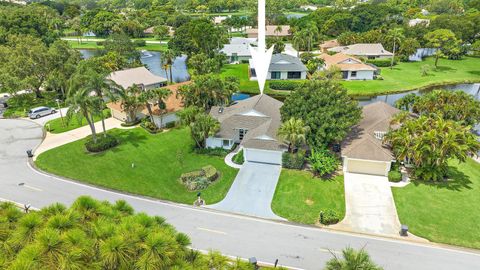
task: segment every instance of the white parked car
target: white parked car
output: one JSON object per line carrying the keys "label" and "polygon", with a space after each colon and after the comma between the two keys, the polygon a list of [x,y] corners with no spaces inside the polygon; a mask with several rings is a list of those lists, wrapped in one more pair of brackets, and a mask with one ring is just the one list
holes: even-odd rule
{"label": "white parked car", "polygon": [[28,113],[28,117],[31,119],[37,119],[44,116],[56,113],[56,110],[52,108],[48,107],[38,107],[31,109]]}

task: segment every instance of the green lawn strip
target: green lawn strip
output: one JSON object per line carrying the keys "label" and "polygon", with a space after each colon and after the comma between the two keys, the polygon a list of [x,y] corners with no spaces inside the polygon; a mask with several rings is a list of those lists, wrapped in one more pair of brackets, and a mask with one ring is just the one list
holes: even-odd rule
{"label": "green lawn strip", "polygon": [[207,165],[212,165],[219,171],[220,177],[206,189],[201,191],[203,199],[209,204],[215,203],[223,199],[231,185],[238,170],[227,166],[224,162],[223,157],[217,157],[195,154],[192,150],[194,144],[187,129],[176,129],[163,133],[152,135],[140,127],[128,130],[115,129],[108,132],[120,140],[120,145],[103,153],[95,154],[87,154],[84,145],[85,139],[73,142],[48,151],[39,155],[35,164],[41,169],[54,174],[101,186],[118,190],[182,203],[191,204],[196,199],[197,191],[189,191],[180,183],[179,178],[182,173],[198,170]]}
{"label": "green lawn strip", "polygon": [[480,204],[480,164],[470,159],[465,163],[460,164],[452,160],[450,170],[451,179],[449,183],[436,184],[420,183],[413,183],[403,188],[392,188],[398,213],[402,224],[408,224],[410,232],[418,236],[426,238],[432,241],[480,249],[480,212],[478,207]]}
{"label": "green lawn strip", "polygon": [[[354,95],[369,95],[391,93],[430,87],[436,85],[440,86],[443,85],[460,83],[465,82],[480,82],[480,58],[472,57],[465,57],[460,60],[456,60],[440,59],[438,69],[434,69],[434,58],[430,57],[421,62],[401,62],[392,69],[388,68],[381,68],[381,75],[385,80],[351,81],[342,81],[342,83],[348,90],[349,94]],[[428,76],[422,76],[421,71],[423,65],[429,65],[431,69]]]}
{"label": "green lawn strip", "polygon": [[58,106],[57,101],[56,103],[57,93],[55,92],[42,92],[42,97],[37,99],[35,93],[31,93],[14,96],[7,101],[8,107],[4,113],[4,117],[10,118],[22,117],[26,117],[29,110],[36,107],[46,106],[48,107],[57,108]]}
{"label": "green lawn strip", "polygon": [[[83,116],[80,120],[74,117],[67,122],[65,115],[63,115],[63,120],[60,118],[54,119],[49,121],[45,124],[46,130],[54,134],[62,133],[68,131],[81,127],[85,126],[88,124],[85,118]],[[103,111],[105,118],[109,118],[111,115],[109,108]],[[94,120],[96,122],[101,120],[101,116],[96,116],[95,115]]]}
{"label": "green lawn strip", "polygon": [[[80,43],[78,41],[68,40],[68,43],[75,49],[103,49],[103,46],[98,45],[96,41],[84,41]],[[160,51],[164,51],[168,49],[168,45],[166,44],[155,44],[147,43],[146,45],[141,47],[137,47],[137,50]]]}
{"label": "green lawn strip", "polygon": [[331,179],[321,179],[313,176],[310,172],[293,170],[283,169],[276,189],[272,203],[272,209],[276,214],[285,218],[291,221],[307,224],[314,224],[318,221],[320,210],[331,209],[336,211],[342,220],[345,214],[345,201],[343,180],[343,176],[337,176]]}

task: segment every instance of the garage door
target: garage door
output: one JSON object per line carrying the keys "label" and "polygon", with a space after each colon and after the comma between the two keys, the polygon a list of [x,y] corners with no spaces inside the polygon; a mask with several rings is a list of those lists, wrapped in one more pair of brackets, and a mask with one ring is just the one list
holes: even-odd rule
{"label": "garage door", "polygon": [[282,162],[282,153],[284,152],[278,151],[269,151],[265,150],[253,149],[245,148],[244,150],[244,154],[245,160],[253,162],[257,162],[273,164],[281,164]]}
{"label": "garage door", "polygon": [[361,160],[348,159],[347,161],[347,165],[346,172],[357,173],[376,175],[379,175],[386,176],[389,165],[389,163],[387,162],[380,162]]}

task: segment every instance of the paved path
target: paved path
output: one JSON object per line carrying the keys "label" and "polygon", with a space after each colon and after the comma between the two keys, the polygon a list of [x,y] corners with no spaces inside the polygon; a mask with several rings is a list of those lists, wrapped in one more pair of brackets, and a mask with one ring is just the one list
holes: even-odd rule
{"label": "paved path", "polygon": [[345,172],[344,178],[346,205],[346,215],[343,221],[333,227],[364,233],[387,235],[395,237],[399,236],[400,224],[391,190],[390,184],[387,177],[362,174],[356,174]]}
{"label": "paved path", "polygon": [[225,163],[229,166],[233,168],[239,169],[243,166],[242,165],[234,163],[232,160],[235,155],[240,151],[243,149],[241,148],[240,147],[237,151],[233,151],[226,155],[224,159]]}
{"label": "paved path", "polygon": [[[34,161],[37,156],[46,151],[68,143],[84,138],[91,134],[90,128],[88,125],[73,130],[57,134],[47,133],[44,140],[41,144],[34,152]],[[115,128],[122,128],[121,125],[122,122],[112,117],[105,120],[105,126],[107,130]],[[95,125],[97,132],[102,132],[102,125],[101,121],[95,123]]]}
{"label": "paved path", "polygon": [[[41,128],[32,122],[21,120],[0,120],[0,198],[16,201],[22,203],[31,203],[33,207],[42,207],[55,202],[70,204],[80,195],[87,194],[99,199],[112,201],[125,198],[137,211],[143,211],[149,214],[162,216],[180,231],[188,234],[192,241],[192,247],[203,250],[215,249],[229,255],[247,258],[254,256],[260,261],[273,263],[278,257],[280,264],[306,269],[323,269],[325,262],[332,257],[329,250],[337,253],[347,246],[366,249],[375,261],[385,269],[392,270],[418,269],[427,270],[440,270],[445,269],[466,270],[477,269],[480,264],[480,253],[476,251],[455,249],[437,246],[355,234],[334,232],[310,226],[298,226],[287,223],[245,217],[182,205],[126,195],[68,181],[63,180],[36,172],[28,166],[25,150],[34,147],[40,143],[42,136]],[[24,186],[18,186],[19,182],[25,182]]]}
{"label": "paved path", "polygon": [[215,209],[257,217],[271,219],[284,220],[276,215],[271,211],[271,203],[280,174],[282,166],[269,164],[249,162],[245,162],[237,175],[225,198],[220,202],[208,207]]}

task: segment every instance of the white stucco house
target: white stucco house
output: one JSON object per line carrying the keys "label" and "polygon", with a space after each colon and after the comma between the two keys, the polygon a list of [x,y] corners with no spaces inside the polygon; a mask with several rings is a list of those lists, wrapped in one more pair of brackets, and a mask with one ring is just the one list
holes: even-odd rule
{"label": "white stucco house", "polygon": [[368,59],[392,58],[394,54],[384,49],[383,45],[380,43],[357,43],[359,44],[354,44],[346,46],[339,46],[328,49],[328,52],[342,53],[348,55],[359,57],[362,57]]}
{"label": "white stucco house", "polygon": [[363,117],[361,121],[357,126],[353,127],[346,139],[342,143],[342,148],[341,153],[343,161],[343,168],[345,172],[375,175],[387,176],[392,164],[395,160],[394,156],[389,146],[383,143],[383,137],[389,130],[391,121],[393,116],[401,111],[383,102],[379,101],[363,107],[362,115]]}
{"label": "white stucco house", "polygon": [[282,164],[282,155],[288,148],[277,136],[277,131],[281,124],[280,109],[283,103],[269,96],[263,94],[254,96],[238,102],[233,105],[226,107],[215,106],[211,108],[210,115],[219,121],[221,126],[220,131],[214,136],[207,138],[206,145],[209,148],[218,148],[231,149],[235,144],[239,144],[244,150],[244,157],[246,161],[274,164]]}
{"label": "white stucco house", "polygon": [[[274,54],[272,57],[267,76],[267,80],[293,80],[306,79],[307,73],[307,68],[301,61],[298,57],[286,54]],[[254,61],[250,59],[249,62],[249,70],[250,80],[257,80],[256,75],[255,69],[255,65]]]}
{"label": "white stucco house", "polygon": [[374,79],[376,68],[364,63],[360,60],[352,56],[347,55],[342,53],[338,53],[334,55],[323,54],[319,56],[324,62],[323,69],[327,69],[333,66],[337,67],[341,70],[342,74],[342,78],[345,80],[370,80]]}
{"label": "white stucco house", "polygon": [[235,64],[245,62],[252,58],[250,48],[250,46],[256,46],[257,42],[257,38],[246,38],[236,37],[230,39],[230,43],[224,45],[220,52],[227,56],[227,62],[231,64]]}

